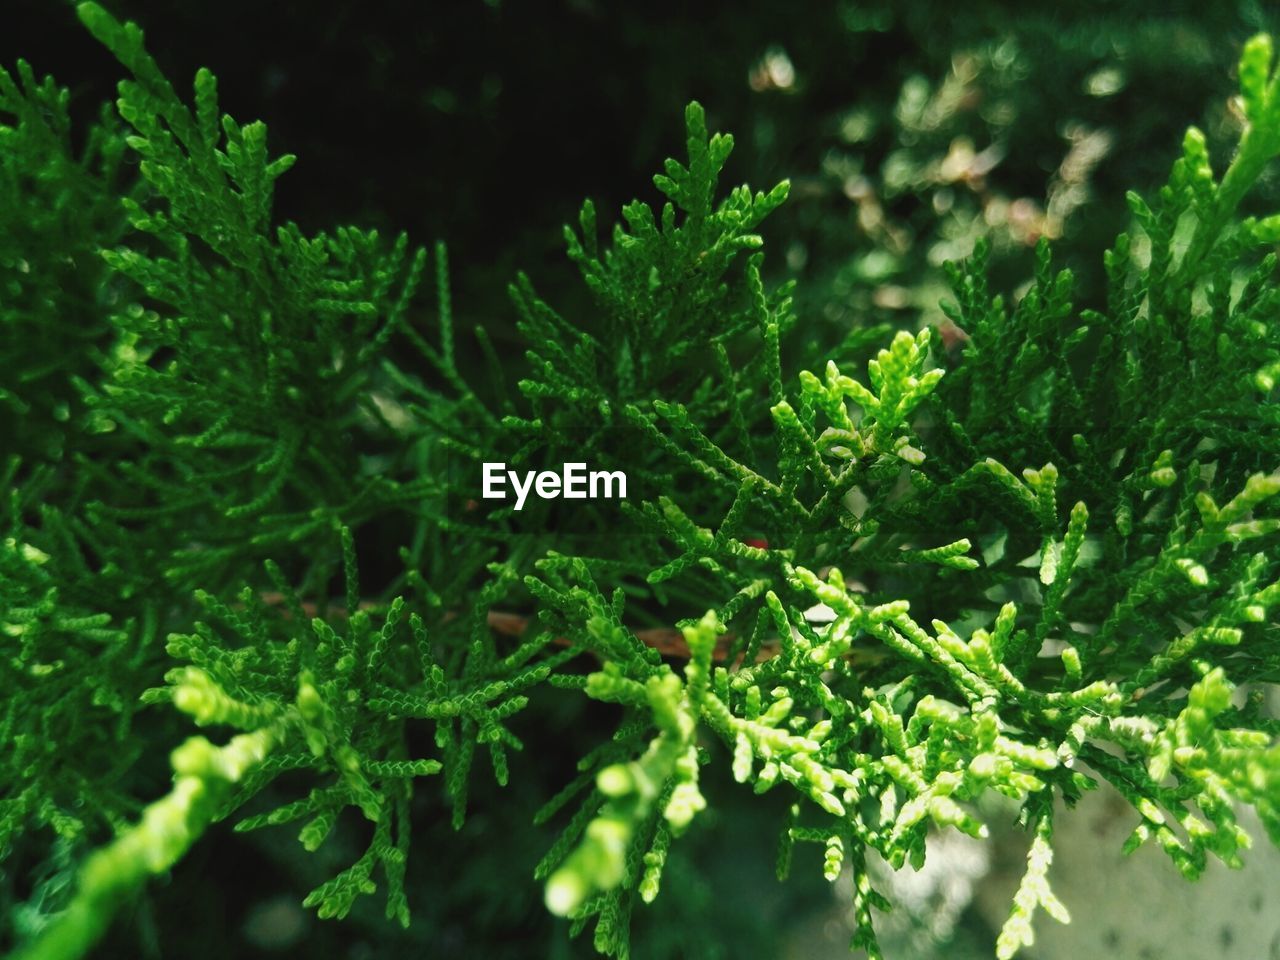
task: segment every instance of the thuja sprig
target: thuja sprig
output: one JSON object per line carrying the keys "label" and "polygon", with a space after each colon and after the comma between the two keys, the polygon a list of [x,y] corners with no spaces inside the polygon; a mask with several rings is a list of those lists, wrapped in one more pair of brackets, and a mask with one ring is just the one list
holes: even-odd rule
{"label": "thuja sprig", "polygon": [[7,858],[18,844],[46,829],[67,841],[80,841],[105,824],[121,824],[133,803],[117,783],[121,772],[138,759],[138,748],[127,739],[138,706],[129,669],[153,647],[157,622],[156,609],[142,605],[138,616],[123,621],[96,607],[97,595],[83,556],[61,549],[67,536],[65,516],[46,505],[40,526],[27,522],[42,495],[56,482],[51,468],[39,470],[23,484],[15,481],[21,465],[15,456],[0,474],[0,489],[6,494],[0,521],[0,633],[8,650],[0,660],[0,677],[5,703],[0,715],[0,859]]}
{"label": "thuja sprig", "polygon": [[50,77],[39,78],[30,64],[20,60],[13,74],[0,67],[0,223],[0,289],[0,413],[6,429],[5,455],[20,455],[33,462],[56,462],[72,444],[80,450],[86,440],[72,377],[90,375],[98,355],[112,348],[112,328],[106,317],[107,306],[118,287],[97,252],[118,242],[127,226],[120,197],[135,197],[139,189],[128,182],[125,163],[126,147],[118,122],[105,104],[97,121],[86,132],[74,131],[69,110],[70,94]]}
{"label": "thuja sprig", "polygon": [[[245,589],[234,606],[203,592],[199,598],[211,619],[188,634],[169,635],[168,653],[190,664],[170,671],[167,686],[145,693],[147,702],[170,702],[200,725],[228,725],[247,731],[220,748],[199,736],[174,752],[175,789],[147,809],[140,822],[86,861],[74,899],[22,957],[81,957],[101,934],[115,909],[150,875],[167,871],[210,824],[245,809],[284,771],[309,770],[321,781],[302,797],[238,820],[237,831],[304,822],[297,837],[305,850],[316,851],[334,831],[340,812],[351,806],[374,825],[369,846],[355,863],[311,892],[303,901],[325,919],[346,917],[357,897],[376,892],[375,869],[387,879],[387,916],[407,926],[410,910],[404,884],[413,780],[444,772],[460,823],[471,756],[478,739],[492,749],[496,779],[505,783],[504,749],[523,746],[506,725],[529,701],[519,692],[543,680],[576,650],[561,651],[530,666],[517,659],[494,663],[477,650],[481,663],[448,680],[437,662],[430,627],[416,611],[407,618],[413,642],[404,643],[405,603],[399,597],[377,615],[364,608],[330,620],[298,617],[303,605],[287,588],[283,599],[294,615],[286,618]],[[434,719],[444,759],[409,757],[404,726],[410,718]],[[358,573],[352,561],[347,570],[358,597]],[[92,620],[74,626],[87,630],[101,622]],[[533,645],[522,657],[527,659],[544,645]],[[451,621],[435,617],[437,628]]]}
{"label": "thuja sprig", "polygon": [[[1200,872],[1206,852],[1234,863],[1242,841],[1231,811],[1234,801],[1268,807],[1258,792],[1210,773],[1203,756],[1170,743],[1207,742],[1220,697],[1207,679],[1194,686],[1187,712],[1165,719],[1187,670],[1254,635],[1253,654],[1219,666],[1248,676],[1275,668],[1262,637],[1278,571],[1249,542],[1274,535],[1267,440],[1251,443],[1227,425],[1243,416],[1274,437],[1273,409],[1256,399],[1255,348],[1269,341],[1261,322],[1270,259],[1252,270],[1253,293],[1232,301],[1214,292],[1228,287],[1224,258],[1248,256],[1252,239],[1228,229],[1236,188],[1218,195],[1193,134],[1154,215],[1138,219],[1154,249],[1149,265],[1109,257],[1120,330],[1092,337],[1093,314],[1074,315],[1069,273],[1053,273],[1047,245],[1037,252],[1037,280],[1012,319],[975,271],[957,273],[958,321],[972,334],[953,389],[941,368],[926,368],[927,335],[902,334],[870,365],[868,386],[828,365],[826,380],[802,373],[799,397],[773,391],[774,460],[737,458],[690,406],[662,400],[652,407],[669,429],[649,433],[658,448],[722,496],[719,514],[703,499],[677,493],[641,507],[644,518],[676,551],[647,577],[654,584],[700,583],[721,593],[720,619],[750,624],[742,651],[707,695],[708,721],[734,751],[734,773],[763,790],[784,779],[807,791],[824,813],[844,821],[839,828],[791,827],[794,837],[824,841],[829,861],[844,844],[842,829],[898,866],[924,858],[925,822],[983,833],[969,805],[988,788],[1020,799],[1037,830],[1026,881],[998,947],[1005,957],[1030,941],[1030,916],[1038,904],[1061,920],[1067,915],[1047,888],[1051,829],[1046,798],[1056,791],[1071,799],[1105,778],[1132,801],[1148,825],[1134,839],[1154,836],[1188,875]],[[899,576],[923,563],[983,575],[1000,613],[963,634],[941,618],[915,619],[915,604],[939,610],[963,584]],[[1172,226],[1181,216],[1228,210],[1201,226],[1214,254],[1174,256]],[[1268,782],[1270,734],[1239,729],[1224,735],[1260,783]],[[1128,397],[1159,396],[1176,405],[1149,421],[1113,417],[1117,383]],[[1254,172],[1274,153],[1264,133],[1243,142],[1235,169]],[[620,702],[642,703],[622,660],[606,668]],[[852,591],[832,561],[848,555],[872,588]],[[774,725],[793,716],[817,717],[818,733],[778,733]],[[918,540],[942,516],[949,531],[969,533],[934,547]],[[1207,324],[1244,333],[1250,345],[1232,354]],[[775,546],[752,546],[737,538],[748,515]],[[772,625],[780,653],[756,664],[760,633]],[[1181,770],[1179,792],[1162,787],[1176,754],[1198,771]],[[1082,346],[1099,347],[1102,372],[1069,359]],[[812,741],[812,751],[770,756],[789,737]],[[1181,378],[1190,360],[1203,380],[1203,393],[1188,393]],[[1211,312],[1196,314],[1191,296],[1208,285]],[[1160,808],[1171,810],[1189,837],[1185,841],[1166,826]],[[921,431],[916,413],[927,400],[935,423]],[[1205,825],[1184,801],[1198,795],[1210,824]],[[1121,758],[1103,760],[1092,742],[1109,742]],[[620,858],[605,887],[628,880]],[[772,733],[754,737],[754,718],[764,715]],[[563,612],[569,594],[539,594]],[[880,816],[865,818],[861,800],[876,799]],[[979,537],[988,543],[982,562],[969,554]],[[1026,578],[1037,584],[1029,596],[1012,588]],[[612,933],[596,944],[624,949]],[[1177,264],[1178,282],[1157,284]],[[1060,658],[1041,654],[1056,639]],[[777,362],[767,338],[765,367]],[[1135,655],[1151,659],[1132,673]]]}
{"label": "thuja sprig", "polygon": [[[616,666],[588,676],[586,693],[594,698],[649,710],[659,732],[641,757],[626,764],[612,764],[596,774],[596,789],[608,800],[600,813],[586,827],[584,841],[548,879],[546,891],[547,908],[558,915],[570,915],[595,891],[611,891],[627,878],[627,853],[638,828],[661,797],[663,801],[660,812],[672,835],[680,835],[706,803],[697,787],[698,761],[694,738],[708,686],[711,655],[719,625],[710,613],[697,625],[684,630],[690,653],[683,681],[671,671],[656,672],[643,683],[627,678]],[[645,875],[645,900],[650,902],[657,893],[660,863],[654,859]],[[643,842],[654,842],[653,834]]]}
{"label": "thuja sprig", "polygon": [[[169,868],[214,821],[235,815],[241,831],[298,822],[302,848],[319,850],[348,809],[370,826],[365,851],[303,901],[336,919],[385,882],[387,917],[407,925],[410,807],[417,779],[437,775],[457,829],[465,823],[477,752],[505,786],[536,688],[617,704],[623,715],[537,822],[579,804],[537,870],[548,906],[610,955],[627,955],[633,897],[658,898],[672,845],[706,807],[699,766],[720,761],[752,792],[787,791],[779,874],[797,841],[820,844],[825,877],[853,869],[854,946],[878,957],[867,853],[919,868],[934,829],[986,836],[981,800],[990,791],[1011,798],[1034,833],[1025,877],[996,949],[1005,958],[1031,942],[1034,911],[1067,916],[1049,888],[1054,803],[1109,782],[1140,818],[1129,847],[1154,840],[1190,878],[1213,856],[1235,866],[1248,842],[1234,808],[1250,803],[1277,837],[1275,721],[1236,688],[1273,681],[1280,666],[1271,612],[1280,596],[1276,306],[1274,217],[1240,222],[1239,201],[1280,147],[1280,108],[1269,40],[1251,41],[1240,66],[1246,132],[1220,181],[1193,130],[1162,191],[1129,200],[1135,222],[1106,255],[1107,311],[1076,310],[1070,277],[1040,245],[1030,288],[1013,306],[987,289],[984,245],[952,272],[955,300],[947,309],[968,340],[955,358],[934,352],[931,332],[898,332],[859,375],[845,356],[783,357],[784,336],[797,322],[790,285],[767,282],[756,229],[787,192],[716,191],[733,140],[710,132],[697,103],[686,110],[687,155],[654,180],[666,204],[629,204],[605,245],[589,203],[566,240],[596,304],[587,321],[561,315],[521,276],[512,291],[529,364],[516,397],[491,410],[462,375],[443,247],[437,247],[437,329],[424,336],[408,322],[427,254],[354,228],[312,236],[272,223],[271,184],[292,161],[267,155],[265,127],[220,116],[212,74],[198,72],[188,107],[145,51],[139,30],[86,3],[80,17],[130,71],[118,104],[144,186],[124,205],[134,236],[117,247],[110,216],[79,240],[77,250],[112,239],[103,265],[123,297],[87,325],[109,344],[79,370],[81,457],[62,463],[39,443],[29,465],[6,465],[7,511],[0,553],[0,628],[18,652],[1,663],[4,793],[0,853],[31,823],[74,837],[95,827],[64,812],[85,796],[121,802],[90,767],[43,771],[51,752],[84,745],[74,714],[88,705],[112,718],[122,759],[143,749],[127,729],[137,691],[157,681],[155,636],[179,665],[140,699],[243,731],[221,747],[197,737],[174,753],[175,789],[129,826],[124,802],[103,804],[120,834],[86,862],[69,908],[26,948],[32,957],[79,956],[146,876]],[[575,556],[513,533],[499,512],[475,524],[440,507],[443,451],[473,460],[498,443],[523,455],[569,440],[578,456],[605,451],[618,429],[632,430],[636,472],[662,489],[608,520],[635,536],[599,540],[597,556]],[[19,72],[20,84],[0,80],[1,136],[94,206],[111,180],[69,174],[59,93]],[[402,575],[367,598],[360,590],[356,524],[407,518]],[[425,379],[381,354],[400,335],[428,364]],[[52,380],[16,402],[61,416]],[[409,723],[433,729],[435,757],[410,755]],[[326,582],[344,572],[345,613],[328,604]],[[520,629],[497,630],[505,603],[521,604]],[[277,554],[260,579],[243,561]]]}
{"label": "thuja sprig", "polygon": [[[115,911],[149,876],[163,873],[173,866],[212,823],[231,788],[264,763],[281,742],[290,723],[300,719],[295,715],[283,714],[265,725],[235,736],[220,748],[203,737],[192,737],[170,755],[175,782],[169,794],[145,808],[138,823],[122,833],[112,843],[90,855],[79,872],[76,894],[64,911],[32,942],[15,955],[22,960],[59,960],[82,957],[104,933]],[[206,675],[194,669],[174,689],[175,706],[205,722],[222,722],[234,725],[245,718],[243,706],[219,690]]]}
{"label": "thuja sprig", "polygon": [[123,435],[110,465],[94,461],[82,466],[97,477],[98,494],[88,506],[89,518],[104,528],[141,521],[167,530],[170,549],[164,573],[178,588],[213,587],[217,572],[266,553],[271,546],[325,536],[337,517],[354,524],[376,511],[423,496],[430,485],[348,468],[345,439],[360,433],[373,438],[388,428],[374,396],[387,384],[378,357],[402,326],[427,262],[425,249],[412,250],[403,236],[388,243],[375,232],[348,228],[306,237],[296,225],[272,223],[273,182],[293,165],[293,156],[270,157],[263,123],[240,124],[218,110],[216,78],[206,69],[196,72],[192,108],[184,102],[145,49],[141,29],[118,21],[94,3],[79,6],[81,20],[133,75],[119,86],[118,112],[134,133],[126,140],[148,189],[143,201],[126,200],[125,208],[135,236],[101,254],[116,276],[132,282],[129,299],[110,315],[121,345],[107,361],[104,377],[79,381],[99,431]]}
{"label": "thuja sprig", "polygon": [[1022,947],[1032,945],[1035,939],[1031,921],[1035,909],[1042,908],[1052,917],[1062,923],[1070,922],[1069,912],[1049,887],[1047,876],[1053,857],[1051,842],[1053,818],[1050,809],[1042,809],[1035,821],[1034,835],[1027,857],[1027,870],[1015,895],[1012,913],[1000,932],[996,947],[996,956],[1002,960],[1010,960]]}

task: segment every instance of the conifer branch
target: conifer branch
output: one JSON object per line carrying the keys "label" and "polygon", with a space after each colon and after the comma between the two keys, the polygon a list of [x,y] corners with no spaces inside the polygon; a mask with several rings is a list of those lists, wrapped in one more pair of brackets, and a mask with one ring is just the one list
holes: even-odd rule
{"label": "conifer branch", "polygon": [[[919,868],[932,830],[987,837],[983,800],[993,791],[1013,800],[1033,834],[1025,875],[996,948],[1003,959],[1032,943],[1035,910],[1067,919],[1049,884],[1055,806],[1107,781],[1139,818],[1127,848],[1154,841],[1190,879],[1214,857],[1235,867],[1249,842],[1235,811],[1249,804],[1280,843],[1280,725],[1255,695],[1280,677],[1274,609],[1280,601],[1280,452],[1277,218],[1240,219],[1240,202],[1280,149],[1280,88],[1266,37],[1247,44],[1239,72],[1247,126],[1230,167],[1215,180],[1204,135],[1190,130],[1162,191],[1129,197],[1132,225],[1105,255],[1106,309],[1081,310],[1047,240],[1036,246],[1033,281],[1016,304],[990,289],[987,242],[950,268],[952,346],[925,330],[857,336],[830,351],[800,323],[794,283],[771,283],[757,230],[790,189],[718,188],[734,139],[711,131],[699,103],[685,109],[685,152],[652,181],[664,200],[628,204],[605,239],[590,201],[564,237],[593,305],[589,312],[552,306],[523,274],[509,288],[526,362],[514,392],[475,390],[470,352],[503,363],[487,333],[471,344],[449,288],[446,253],[347,226],[310,235],[273,219],[272,187],[294,158],[269,154],[266,126],[221,115],[213,74],[197,71],[189,104],[146,51],[141,30],[86,2],[79,17],[125,68],[115,119],[103,117],[83,154],[73,153],[64,93],[23,65],[0,76],[0,132],[18,239],[0,236],[0,268],[32,225],[38,269],[1,308],[0,367],[34,371],[0,383],[0,406],[30,418],[0,472],[0,693],[0,854],[116,832],[82,864],[72,897],[16,955],[26,960],[81,957],[99,940],[117,908],[224,818],[242,832],[293,823],[308,854],[344,831],[344,811],[366,825],[364,850],[302,900],[322,918],[340,919],[384,882],[386,918],[408,926],[413,892],[406,887],[414,792],[423,777],[463,828],[481,775],[504,787],[547,698],[615,704],[621,717],[534,821],[565,820],[535,872],[548,907],[610,956],[627,957],[634,898],[664,910],[684,833],[706,817],[701,767],[724,762],[743,789],[787,793],[777,872],[786,875],[795,842],[819,845],[827,879],[853,869],[854,948],[880,957],[867,855]],[[624,503],[586,502],[555,530],[550,506],[452,502],[456,474],[475,475],[496,450],[523,468],[543,456],[624,463],[637,494]],[[240,729],[221,747],[196,736],[173,752],[174,789],[136,816],[122,773],[158,741],[131,724],[138,708],[168,706],[196,722]],[[399,569],[375,578],[361,561],[401,533]],[[85,348],[73,356],[43,330],[65,322]],[[435,311],[419,311],[418,287],[434,266]]]}

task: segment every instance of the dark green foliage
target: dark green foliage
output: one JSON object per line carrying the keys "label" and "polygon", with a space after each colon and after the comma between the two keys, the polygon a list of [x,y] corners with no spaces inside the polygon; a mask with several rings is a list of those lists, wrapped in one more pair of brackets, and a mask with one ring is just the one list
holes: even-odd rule
{"label": "dark green foliage", "polygon": [[114,626],[108,613],[93,612],[46,553],[30,543],[20,517],[31,504],[13,485],[17,464],[14,459],[5,474],[8,495],[0,545],[0,601],[5,615],[0,623],[7,654],[0,663],[5,703],[0,724],[6,748],[0,761],[5,790],[0,815],[0,855],[11,855],[15,842],[29,830],[44,828],[70,843],[82,839],[88,827],[101,827],[98,817],[121,823],[134,804],[119,791],[118,780],[143,748],[129,742],[130,720],[137,707],[137,691],[130,689],[127,679],[138,667],[138,629]]}
{"label": "dark green foliage", "polygon": [[[795,843],[820,844],[826,878],[853,870],[854,948],[879,957],[867,855],[918,868],[933,828],[986,836],[977,805],[991,791],[1013,799],[1034,839],[998,956],[1028,945],[1036,909],[1067,919],[1048,883],[1055,795],[1070,803],[1106,779],[1136,808],[1135,846],[1153,838],[1192,879],[1212,855],[1235,866],[1246,843],[1234,806],[1249,803],[1280,842],[1280,754],[1261,694],[1277,679],[1278,463],[1275,219],[1240,219],[1239,201],[1280,149],[1280,88],[1267,39],[1250,41],[1239,70],[1247,126],[1230,167],[1217,179],[1197,130],[1154,201],[1131,196],[1134,224],[1105,255],[1106,310],[1076,310],[1071,273],[1053,271],[1048,243],[1038,246],[1034,281],[1012,309],[988,289],[986,244],[950,272],[956,301],[944,307],[966,344],[948,352],[933,331],[883,333],[798,337],[792,285],[766,283],[757,227],[788,191],[715,193],[733,139],[708,133],[700,105],[686,109],[687,162],[667,161],[661,210],[635,201],[603,246],[590,202],[566,241],[595,305],[580,317],[555,310],[522,274],[511,288],[528,365],[512,394],[501,381],[474,388],[459,357],[443,247],[436,248],[436,329],[424,335],[413,320],[427,254],[349,227],[312,237],[272,222],[271,185],[293,160],[268,158],[265,127],[219,116],[213,76],[198,72],[190,110],[144,51],[141,32],[84,3],[80,17],[131,73],[117,103],[142,180],[123,194],[130,235],[110,216],[114,159],[92,176],[45,140],[28,103],[58,94],[5,84],[15,161],[43,173],[32,189],[18,172],[5,216],[48,190],[78,211],[74,241],[36,219],[34,251],[103,252],[79,303],[93,348],[45,369],[49,345],[22,332],[44,317],[38,303],[1,304],[0,364],[39,371],[11,400],[67,424],[68,448],[15,441],[0,563],[0,627],[5,643],[0,851],[104,833],[80,812],[88,799],[118,831],[80,870],[76,887],[29,921],[23,957],[76,956],[91,947],[119,905],[226,817],[241,831],[300,822],[299,843],[314,853],[348,820],[363,821],[362,852],[304,898],[324,918],[345,916],[385,883],[385,915],[407,927],[415,895],[406,883],[415,790],[444,795],[454,830],[465,826],[478,752],[501,787],[540,720],[534,696],[613,704],[613,732],[594,735],[575,777],[531,819],[564,828],[535,870],[549,908],[609,956],[629,957],[632,913],[660,896],[685,835],[707,810],[703,768],[728,764],[742,791],[785,793],[778,875],[788,873]],[[519,466],[544,449],[625,468],[646,491],[623,505],[584,505],[586,545],[516,526],[510,509],[450,508],[449,471],[501,458]],[[132,825],[119,767],[168,747],[131,729],[136,708],[168,702],[199,724],[238,729],[223,747],[193,737],[171,754],[175,786]],[[361,585],[361,533],[392,530],[400,566]],[[495,381],[506,366],[483,327],[474,342]],[[90,157],[119,158],[119,141],[102,132]],[[41,271],[45,299],[70,294]],[[57,405],[74,385],[86,409]],[[340,570],[344,604],[328,596]]]}
{"label": "dark green foliage", "polygon": [[346,453],[357,437],[386,427],[377,408],[378,353],[400,324],[426,263],[424,251],[410,252],[405,237],[386,245],[375,232],[347,229],[307,238],[292,224],[276,228],[271,223],[272,182],[294,163],[291,155],[269,160],[263,123],[240,125],[218,112],[215,80],[206,70],[196,74],[193,113],[179,99],[142,47],[141,32],[131,25],[120,26],[96,8],[85,8],[84,22],[135,76],[120,85],[119,113],[137,132],[129,139],[151,199],[125,205],[137,237],[132,247],[104,252],[106,263],[144,296],[112,315],[121,346],[104,382],[84,387],[101,429],[124,434],[114,469],[98,469],[102,504],[94,509],[105,520],[146,521],[170,533],[168,556],[149,558],[175,587],[211,586],[210,571],[226,571],[280,543],[328,535],[337,519],[355,523],[386,503],[421,496],[422,486],[404,488],[369,464],[385,451],[370,442],[363,463],[352,469]]}
{"label": "dark green foliage", "polygon": [[109,344],[110,327],[105,318],[119,291],[97,253],[101,247],[117,242],[126,226],[119,193],[130,189],[121,167],[125,146],[118,123],[106,107],[79,149],[73,147],[67,93],[49,78],[39,81],[29,64],[19,61],[15,75],[0,70],[0,218],[0,357],[23,358],[21,363],[6,363],[0,375],[0,413],[11,436],[9,452],[58,458],[76,401],[69,376],[88,372]]}

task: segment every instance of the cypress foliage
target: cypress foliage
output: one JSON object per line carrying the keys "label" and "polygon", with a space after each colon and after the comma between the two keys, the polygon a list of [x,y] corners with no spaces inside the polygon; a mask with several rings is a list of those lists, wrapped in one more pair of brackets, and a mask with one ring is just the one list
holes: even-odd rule
{"label": "cypress foliage", "polygon": [[[686,109],[687,157],[653,179],[664,204],[630,203],[604,243],[590,201],[565,239],[594,304],[583,317],[556,310],[523,274],[510,287],[527,369],[510,390],[488,332],[456,335],[444,253],[348,226],[312,236],[272,218],[272,185],[294,158],[269,156],[265,126],[220,115],[214,77],[200,70],[188,102],[147,55],[141,31],[86,2],[79,16],[130,74],[80,154],[69,147],[64,92],[23,65],[1,76],[0,401],[7,413],[0,575],[0,856],[115,836],[83,860],[73,890],[34,923],[16,955],[44,960],[88,952],[124,900],[225,819],[242,831],[296,823],[304,850],[317,851],[348,809],[371,826],[363,854],[304,898],[324,918],[344,918],[360,896],[382,891],[387,919],[408,926],[414,894],[405,884],[415,789],[442,792],[461,828],[474,776],[506,784],[538,694],[616,704],[617,727],[578,763],[579,775],[531,818],[564,826],[535,872],[548,906],[608,956],[628,957],[631,913],[661,899],[667,855],[706,810],[700,769],[726,763],[744,791],[786,793],[779,875],[795,842],[820,845],[827,879],[853,868],[854,947],[878,958],[873,910],[887,909],[865,866],[872,849],[896,868],[923,863],[930,829],[987,835],[978,802],[991,791],[1013,799],[1032,838],[1026,872],[996,950],[1005,959],[1032,941],[1036,913],[1068,919],[1050,888],[1055,805],[1108,781],[1136,810],[1131,847],[1154,841],[1190,879],[1213,857],[1235,867],[1250,841],[1235,815],[1247,803],[1280,843],[1280,748],[1262,695],[1280,665],[1272,608],[1280,598],[1280,428],[1276,263],[1280,218],[1241,219],[1238,204],[1280,147],[1280,81],[1267,37],[1246,45],[1239,71],[1246,126],[1229,167],[1215,175],[1203,135],[1191,129],[1165,186],[1152,198],[1129,195],[1134,224],[1106,253],[1107,309],[1079,310],[1046,242],[1037,247],[1034,280],[1015,305],[988,288],[984,247],[949,270],[963,347],[945,350],[932,330],[894,333],[863,363],[864,338],[848,336],[834,356],[792,356],[793,287],[766,283],[758,226],[789,191],[717,190],[733,138],[709,133],[701,106]],[[571,533],[516,519],[510,507],[453,509],[448,479],[501,455],[516,467],[550,458],[616,461],[622,434],[636,497],[583,505]],[[238,733],[189,738],[172,752],[173,790],[140,810],[125,770],[182,739],[185,719]],[[392,528],[399,535],[397,575],[361,589],[360,534]],[[164,745],[134,726],[141,707],[174,718]],[[435,318],[423,329],[420,286],[435,273]],[[458,359],[462,343],[483,357],[485,384]]]}

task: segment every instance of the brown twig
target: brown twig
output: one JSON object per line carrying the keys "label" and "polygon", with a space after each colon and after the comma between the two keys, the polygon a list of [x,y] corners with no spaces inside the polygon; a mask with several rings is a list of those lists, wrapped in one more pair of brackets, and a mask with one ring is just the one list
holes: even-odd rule
{"label": "brown twig", "polygon": [[[669,626],[634,630],[633,635],[647,646],[656,649],[664,656],[688,660],[692,654],[681,630]],[[488,626],[497,634],[517,639],[523,637],[533,618],[521,614],[490,609],[487,615]],[[726,663],[729,659],[732,646],[737,637],[732,632],[719,636],[712,656],[715,662]],[[770,639],[763,643],[756,657],[756,662],[763,662],[775,656],[781,648],[777,640]],[[279,608],[284,607],[285,599],[283,594],[276,592],[264,592],[259,595],[264,604]],[[314,617],[319,613],[318,605],[311,601],[300,601],[305,616]],[[347,611],[342,606],[330,606],[330,614],[339,617],[347,617]],[[563,646],[573,645],[567,637],[555,637],[554,642]],[[374,609],[376,604],[366,601],[358,605],[361,610]],[[455,619],[458,615],[451,611],[445,619]],[[281,614],[288,619],[289,613],[286,607]]]}

